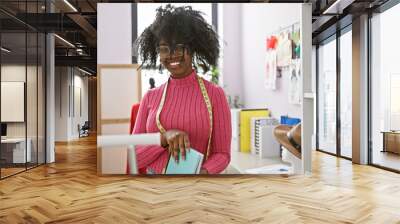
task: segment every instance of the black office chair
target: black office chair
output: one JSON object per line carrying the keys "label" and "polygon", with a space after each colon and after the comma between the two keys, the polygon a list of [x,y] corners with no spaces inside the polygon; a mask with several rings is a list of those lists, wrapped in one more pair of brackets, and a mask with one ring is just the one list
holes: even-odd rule
{"label": "black office chair", "polygon": [[89,135],[89,131],[90,127],[89,121],[85,121],[84,125],[80,127],[79,123],[78,126],[79,138],[82,137],[87,137]]}

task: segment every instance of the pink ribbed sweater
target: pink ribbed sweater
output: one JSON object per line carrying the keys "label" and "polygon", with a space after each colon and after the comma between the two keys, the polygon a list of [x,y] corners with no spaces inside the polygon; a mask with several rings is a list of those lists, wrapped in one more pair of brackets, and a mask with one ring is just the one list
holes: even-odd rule
{"label": "pink ribbed sweater", "polygon": [[[179,79],[170,78],[169,82],[164,106],[160,116],[161,123],[166,130],[173,129],[178,129],[186,132],[189,136],[190,143],[192,148],[204,154],[207,149],[208,140],[210,128],[209,115],[194,70],[189,76]],[[203,80],[211,101],[213,109],[213,130],[210,151],[207,159],[203,164],[203,168],[207,170],[209,174],[217,174],[224,170],[230,162],[231,130],[231,119],[230,110],[223,89],[205,80]],[[148,91],[141,101],[137,119],[134,128],[134,134],[159,132],[156,123],[156,114],[165,84],[159,87]],[[151,168],[155,173],[161,173],[169,158],[167,149],[157,146],[136,146],[138,168],[142,170]]]}

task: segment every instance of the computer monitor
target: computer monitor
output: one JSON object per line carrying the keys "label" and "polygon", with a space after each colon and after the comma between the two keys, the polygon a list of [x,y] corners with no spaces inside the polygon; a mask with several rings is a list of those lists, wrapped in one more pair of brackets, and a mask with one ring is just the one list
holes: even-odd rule
{"label": "computer monitor", "polygon": [[5,123],[1,123],[1,135],[2,137],[6,137],[7,135],[7,124]]}

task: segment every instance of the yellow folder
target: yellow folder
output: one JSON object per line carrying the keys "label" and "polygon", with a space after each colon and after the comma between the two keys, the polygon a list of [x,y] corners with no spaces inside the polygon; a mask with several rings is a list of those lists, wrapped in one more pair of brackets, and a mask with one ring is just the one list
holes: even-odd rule
{"label": "yellow folder", "polygon": [[250,124],[252,116],[253,117],[269,117],[269,111],[266,109],[253,109],[245,110],[245,109],[240,111],[240,151],[243,152],[248,152],[248,154],[251,150],[250,128]]}

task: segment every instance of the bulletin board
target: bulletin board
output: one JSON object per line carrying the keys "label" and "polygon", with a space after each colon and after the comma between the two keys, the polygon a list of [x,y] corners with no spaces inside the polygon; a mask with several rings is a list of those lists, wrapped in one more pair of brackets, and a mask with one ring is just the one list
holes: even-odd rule
{"label": "bulletin board", "polygon": [[[131,109],[132,105],[140,102],[141,98],[141,72],[137,64],[129,64],[113,65],[98,65],[97,92],[97,135],[129,134],[129,130]],[[97,169],[99,175],[120,173],[124,173],[126,169],[126,164],[121,163],[116,167],[111,163],[105,161],[111,159],[118,161],[126,161],[126,148],[118,148],[118,147],[112,150],[102,150],[100,147],[97,152]]]}
{"label": "bulletin board", "polygon": [[266,89],[278,90],[277,79],[281,77],[284,81],[289,83],[288,102],[291,104],[301,104],[301,95],[302,91],[301,86],[301,63],[300,59],[301,45],[301,40],[300,23],[295,23],[285,27],[284,27],[266,36],[266,59],[264,84]]}
{"label": "bulletin board", "polygon": [[25,87],[25,82],[1,82],[1,122],[24,122],[24,115]]}

